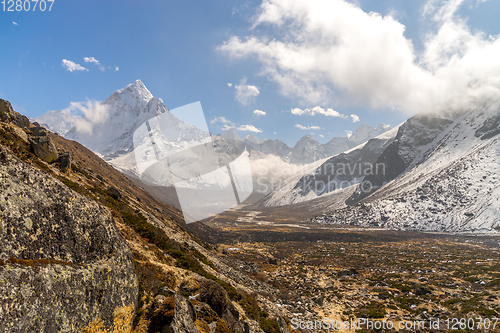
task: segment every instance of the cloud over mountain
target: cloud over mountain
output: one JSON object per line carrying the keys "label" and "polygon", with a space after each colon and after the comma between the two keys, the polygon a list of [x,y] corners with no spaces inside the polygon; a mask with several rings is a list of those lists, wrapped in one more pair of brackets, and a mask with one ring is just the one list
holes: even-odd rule
{"label": "cloud over mountain", "polygon": [[[467,25],[467,20],[458,16],[457,11],[467,1],[463,0],[429,0],[422,10],[424,18],[433,18],[433,28],[424,37],[423,50],[416,51],[412,41],[405,37],[405,26],[390,15],[383,16],[379,13],[363,11],[357,4],[342,0],[323,1],[319,0],[264,0],[252,22],[253,34],[246,36],[232,36],[217,49],[234,59],[255,58],[260,62],[262,74],[279,85],[282,94],[305,104],[315,103],[338,102],[367,105],[373,107],[391,107],[411,112],[428,109],[440,103],[462,96],[483,96],[492,92],[498,93],[500,85],[500,37],[487,35],[480,31],[472,31]],[[258,27],[264,27],[265,33],[258,35]]]}

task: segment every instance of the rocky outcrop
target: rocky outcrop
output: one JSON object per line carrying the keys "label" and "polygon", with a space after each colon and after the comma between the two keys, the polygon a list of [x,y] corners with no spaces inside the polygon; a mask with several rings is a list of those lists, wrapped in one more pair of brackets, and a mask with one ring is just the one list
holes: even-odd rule
{"label": "rocky outcrop", "polygon": [[249,319],[244,321],[244,333],[264,333],[264,332],[260,327],[258,323],[255,320],[251,320]]}
{"label": "rocky outcrop", "polygon": [[49,163],[53,161],[58,157],[57,150],[49,136],[36,136],[29,139],[30,144],[32,150],[36,156],[45,161]]}
{"label": "rocky outcrop", "polygon": [[288,326],[286,322],[282,317],[278,317],[278,321],[277,319],[281,332],[284,333],[290,333]]}
{"label": "rocky outcrop", "polygon": [[58,151],[49,135],[49,131],[42,127],[38,126],[31,128],[33,135],[29,139],[31,149],[35,154],[36,156],[45,161],[50,163],[51,162],[58,158]]}
{"label": "rocky outcrop", "polygon": [[8,123],[12,122],[13,123],[17,126],[21,128],[25,128],[29,126],[30,122],[28,118],[24,116],[13,110],[12,106],[10,102],[2,99],[0,99],[0,121]]}
{"label": "rocky outcrop", "polygon": [[71,169],[72,157],[71,153],[67,152],[62,152],[59,156],[59,160],[60,168],[63,173],[68,173],[70,170]]}
{"label": "rocky outcrop", "polygon": [[11,113],[13,110],[10,102],[0,99],[0,121],[5,122],[10,122],[11,120]]}
{"label": "rocky outcrop", "polygon": [[88,198],[74,192],[55,179],[33,167],[22,162],[0,146],[0,249],[0,332],[76,332],[87,327],[127,331],[130,326],[137,299],[138,286],[129,249],[117,230],[110,211]]}
{"label": "rocky outcrop", "polygon": [[149,324],[148,331],[149,332],[199,333],[199,331],[195,324],[196,318],[195,310],[190,302],[189,302],[183,297],[171,290],[164,287],[159,291],[158,295],[156,295],[152,305],[149,310],[148,315]]}

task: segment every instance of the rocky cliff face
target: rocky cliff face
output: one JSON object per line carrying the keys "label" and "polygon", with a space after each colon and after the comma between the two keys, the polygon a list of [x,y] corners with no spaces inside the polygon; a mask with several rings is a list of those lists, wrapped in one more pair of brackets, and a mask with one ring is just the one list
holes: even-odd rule
{"label": "rocky cliff face", "polygon": [[111,212],[90,199],[73,191],[47,174],[17,159],[4,148],[0,148],[0,241],[2,245],[0,256],[0,332],[56,332],[65,331],[72,332],[99,321],[103,327],[112,328],[126,321],[130,325],[137,298],[138,287],[130,250],[116,229]]}

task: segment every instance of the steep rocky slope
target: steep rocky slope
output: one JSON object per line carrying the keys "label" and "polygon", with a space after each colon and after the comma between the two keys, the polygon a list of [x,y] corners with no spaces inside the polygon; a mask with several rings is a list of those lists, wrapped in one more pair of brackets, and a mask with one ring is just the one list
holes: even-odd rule
{"label": "steep rocky slope", "polygon": [[314,219],[317,223],[343,223],[365,226],[382,226],[395,229],[458,232],[494,232],[500,227],[499,192],[500,179],[499,110],[499,101],[477,102],[468,108],[449,110],[440,114],[420,114],[410,119],[401,126],[394,140],[377,159],[377,163],[383,163],[386,167],[385,172],[377,175],[367,175],[364,180],[369,182],[374,186],[369,190],[364,192],[360,186],[346,202],[351,206]]}
{"label": "steep rocky slope", "polygon": [[71,190],[61,182],[48,176],[43,172],[19,160],[4,148],[0,148],[0,239],[2,246],[0,257],[0,281],[0,307],[2,314],[0,318],[0,330],[16,332],[53,331],[75,331],[101,318],[105,327],[111,327],[119,321],[131,321],[137,299],[138,286],[130,249],[115,227],[111,212],[90,199]]}
{"label": "steep rocky slope", "polygon": [[[42,331],[47,332],[156,332],[161,331],[184,332],[289,332],[269,297],[277,292],[274,288],[256,280],[224,261],[213,246],[200,240],[192,232],[210,234],[211,228],[195,223],[186,226],[182,220],[182,214],[176,209],[158,201],[83,146],[46,131],[35,124],[24,124],[22,128],[12,121],[12,117],[0,123],[0,185],[2,189],[0,211],[2,248],[0,266],[1,281],[9,280],[0,287],[1,327],[6,332]],[[40,132],[55,150],[57,157],[49,162],[43,159],[31,142]]]}

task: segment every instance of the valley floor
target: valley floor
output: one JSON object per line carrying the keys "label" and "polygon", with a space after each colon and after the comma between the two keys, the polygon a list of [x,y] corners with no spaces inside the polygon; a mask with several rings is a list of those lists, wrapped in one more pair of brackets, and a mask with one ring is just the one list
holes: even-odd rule
{"label": "valley floor", "polygon": [[[225,212],[225,219],[220,216],[205,224],[213,229],[210,235],[212,242],[216,243],[223,259],[233,267],[277,288],[280,293],[269,295],[269,307],[273,307],[285,318],[298,325],[328,318],[330,324],[366,318],[390,325],[414,325],[409,331],[431,331],[429,324],[438,322],[442,331],[460,330],[465,331],[500,331],[500,322],[493,328],[500,313],[500,237],[434,234],[383,230],[379,229],[329,228],[317,225],[264,223],[255,221],[255,215],[248,212]],[[369,332],[365,323],[354,329],[339,331]]]}

